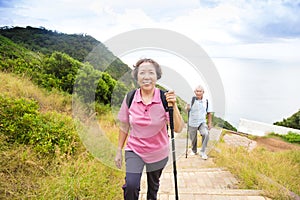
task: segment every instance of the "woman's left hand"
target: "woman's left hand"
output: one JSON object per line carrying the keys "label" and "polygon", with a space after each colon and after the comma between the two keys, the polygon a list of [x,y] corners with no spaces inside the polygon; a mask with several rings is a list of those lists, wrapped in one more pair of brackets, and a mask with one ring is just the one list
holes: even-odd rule
{"label": "woman's left hand", "polygon": [[176,96],[175,91],[171,90],[165,93],[166,99],[169,105],[170,104],[175,105],[176,103]]}
{"label": "woman's left hand", "polygon": [[174,91],[172,90],[165,93],[166,98],[169,107],[173,107],[173,113],[174,127],[174,131],[178,133],[182,131],[184,124],[184,122],[181,115],[176,103],[176,95]]}

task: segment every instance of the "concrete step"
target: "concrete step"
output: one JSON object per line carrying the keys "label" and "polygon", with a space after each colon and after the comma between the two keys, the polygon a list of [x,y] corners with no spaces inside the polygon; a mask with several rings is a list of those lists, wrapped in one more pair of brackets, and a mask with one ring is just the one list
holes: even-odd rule
{"label": "concrete step", "polygon": [[[258,190],[252,190],[238,189],[238,180],[228,171],[224,168],[217,168],[209,154],[211,148],[212,150],[218,141],[220,136],[220,130],[211,130],[211,141],[209,144],[207,153],[208,153],[209,158],[206,160],[201,159],[200,155],[189,155],[192,150],[188,149],[188,154],[186,159],[186,138],[179,135],[178,134],[175,141],[176,145],[176,160],[178,195],[180,200],[225,200],[229,199],[236,200],[263,200],[268,199],[262,196],[261,197],[262,191]],[[175,200],[175,192],[173,166],[174,163],[171,152],[169,156],[169,161],[162,174],[160,181],[160,187],[158,193],[158,200]],[[146,173],[143,173],[141,181],[140,200],[145,200],[147,195],[147,186]]]}
{"label": "concrete step", "polygon": [[[184,199],[193,200],[206,198],[209,199],[220,199],[224,197],[229,197],[226,199],[247,199],[246,196],[251,196],[257,200],[262,191],[256,190],[245,190],[237,189],[237,185],[238,181],[227,171],[223,169],[219,168],[202,168],[200,169],[188,169],[180,170],[177,174],[178,193],[181,198],[179,199]],[[160,188],[158,194],[160,198],[158,199],[174,199],[175,197],[174,176],[173,172],[164,172],[161,177]],[[147,191],[146,186],[146,174],[143,174],[141,184],[140,199],[146,199],[146,195]]]}
{"label": "concrete step", "polygon": [[[223,194],[179,194],[178,197],[179,200],[266,200],[269,198],[262,197],[264,196],[254,195],[243,195]],[[175,195],[173,194],[158,194],[157,199],[160,200],[173,200],[175,199]],[[139,200],[146,200],[146,194],[141,194]]]}

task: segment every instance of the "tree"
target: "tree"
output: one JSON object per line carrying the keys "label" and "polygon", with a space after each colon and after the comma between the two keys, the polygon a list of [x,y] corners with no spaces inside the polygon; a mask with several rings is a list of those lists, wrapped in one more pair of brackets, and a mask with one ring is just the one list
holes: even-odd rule
{"label": "tree", "polygon": [[82,63],[72,58],[68,55],[64,53],[58,52],[54,52],[50,57],[45,59],[43,65],[43,69],[44,69],[43,73],[48,75],[50,79],[58,79],[60,89],[71,94],[73,92],[73,88],[78,69],[82,66]]}
{"label": "tree", "polygon": [[286,119],[283,119],[283,121],[273,123],[275,124],[273,125],[276,125],[292,128],[296,129],[300,129],[300,109],[299,111],[295,113],[291,116]]}

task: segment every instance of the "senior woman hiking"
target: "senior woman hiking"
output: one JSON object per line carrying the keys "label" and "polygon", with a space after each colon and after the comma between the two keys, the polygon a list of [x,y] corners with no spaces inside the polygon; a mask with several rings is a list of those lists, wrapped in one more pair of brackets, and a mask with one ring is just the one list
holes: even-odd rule
{"label": "senior woman hiking", "polygon": [[132,101],[129,106],[125,96],[118,115],[118,119],[120,123],[118,147],[117,153],[115,159],[115,164],[120,169],[122,165],[122,151],[126,140],[125,153],[125,159],[126,171],[125,184],[123,185],[124,197],[125,200],[138,200],[139,196],[141,178],[144,167],[146,167],[147,181],[147,199],[157,200],[157,194],[159,187],[159,182],[162,171],[168,162],[169,150],[169,138],[166,125],[169,123],[169,115],[166,111],[162,100],[164,97],[167,102],[173,106],[174,132],[181,132],[184,123],[176,104],[176,95],[174,91],[163,93],[156,85],[157,80],[161,78],[162,73],[160,65],[152,59],[140,59],[134,67],[132,74],[139,86],[133,94]]}

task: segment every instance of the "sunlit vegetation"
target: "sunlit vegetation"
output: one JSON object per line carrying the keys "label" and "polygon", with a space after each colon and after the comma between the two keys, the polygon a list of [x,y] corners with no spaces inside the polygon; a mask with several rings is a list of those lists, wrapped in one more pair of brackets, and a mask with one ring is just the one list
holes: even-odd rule
{"label": "sunlit vegetation", "polygon": [[[110,52],[104,45],[93,38],[84,34],[76,34],[70,35],[39,28],[1,27],[0,32],[0,173],[0,199],[122,199],[122,191],[121,187],[124,181],[124,173],[116,169],[99,159],[98,146],[110,149],[101,156],[107,157],[109,163],[113,161],[114,148],[117,144],[118,130],[115,113],[127,92],[135,87],[135,83],[125,74],[129,71],[128,66]],[[216,157],[216,161],[219,165],[227,166],[230,170],[238,172],[237,176],[241,179],[241,187],[262,189],[270,196],[278,199],[287,197],[279,188],[269,184],[262,177],[268,177],[299,195],[299,152],[285,152],[277,154],[273,154],[261,148],[250,153],[241,149],[232,149],[220,143],[221,154]],[[94,149],[88,149],[81,136],[88,136],[86,131],[91,119],[96,119],[105,139],[105,143],[95,134],[89,140],[95,143]],[[284,125],[299,129],[299,115],[284,120]],[[230,130],[236,129],[227,122],[215,116],[213,122],[214,126],[224,127]],[[185,102],[178,98],[178,106],[186,122],[187,114],[184,110]],[[78,112],[81,116],[74,116],[74,110]]]}

